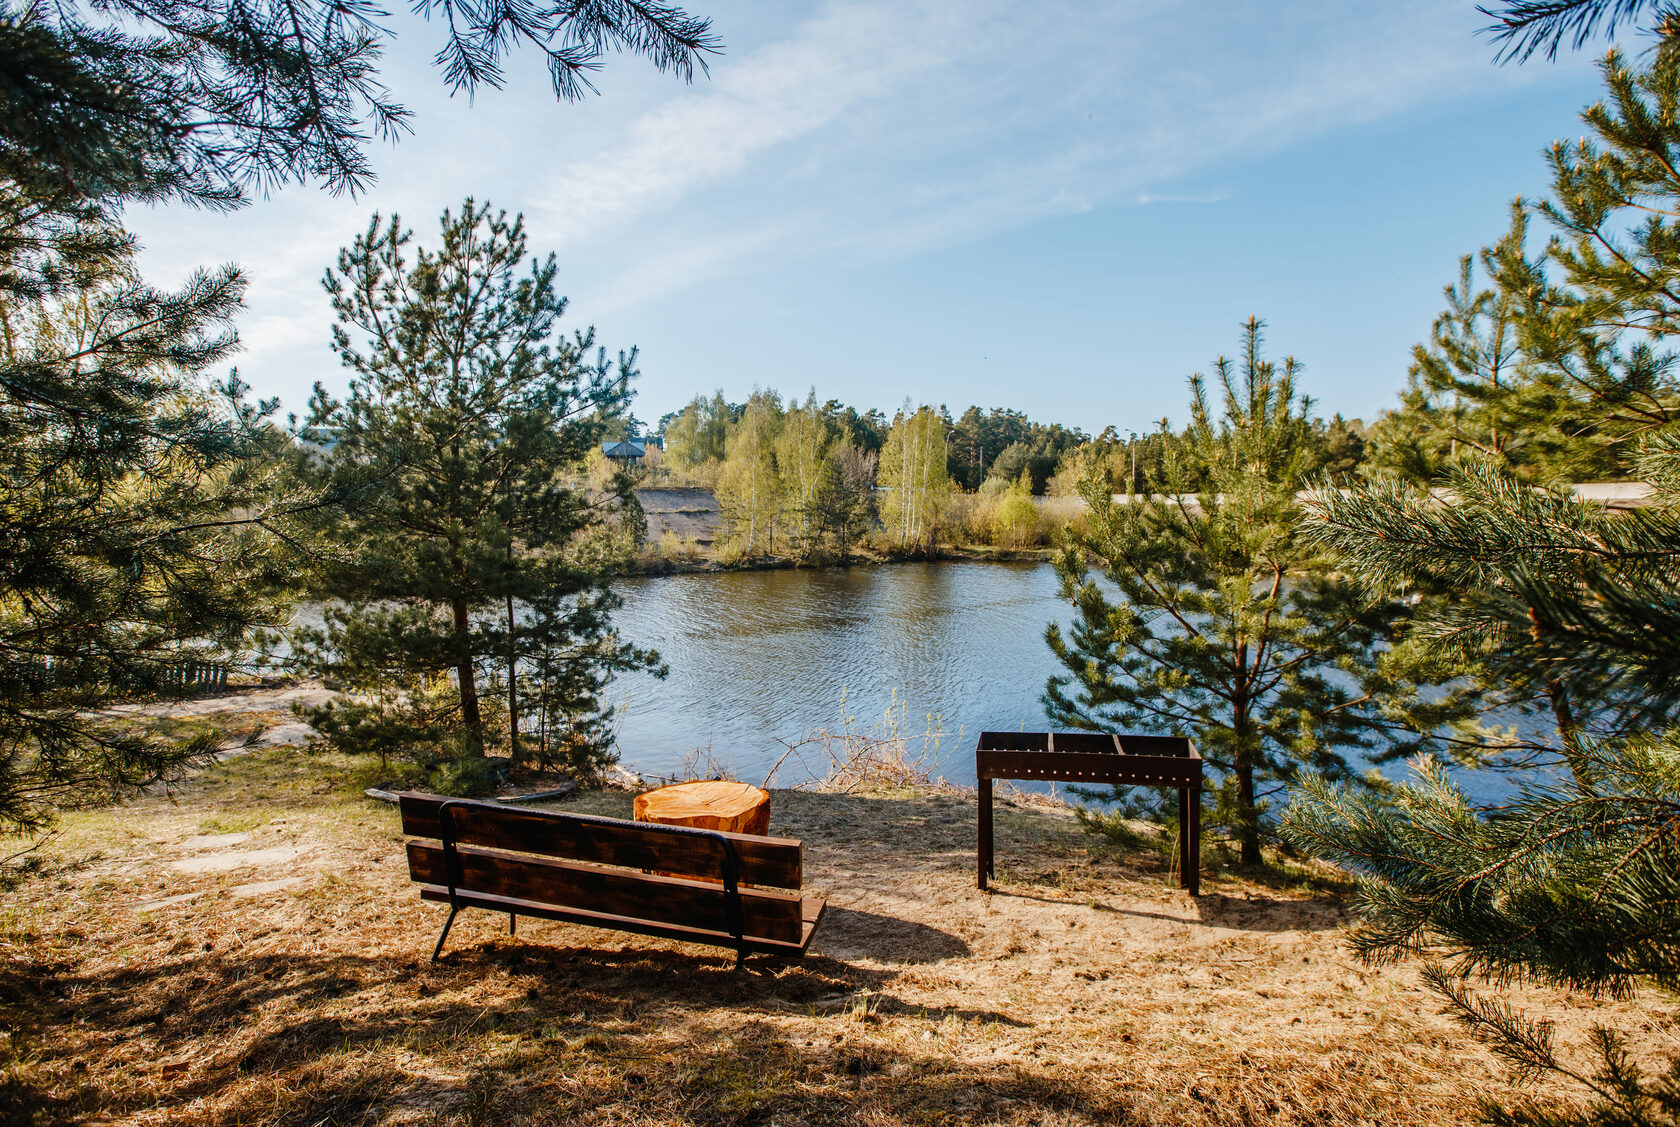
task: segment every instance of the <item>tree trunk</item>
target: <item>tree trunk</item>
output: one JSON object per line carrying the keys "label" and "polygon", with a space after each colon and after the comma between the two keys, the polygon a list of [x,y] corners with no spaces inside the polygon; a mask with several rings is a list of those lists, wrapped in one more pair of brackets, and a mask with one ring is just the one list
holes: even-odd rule
{"label": "tree trunk", "polygon": [[[1549,676],[1546,680],[1547,696],[1553,712],[1560,736],[1569,752],[1574,753],[1578,747],[1579,729],[1568,700],[1567,689],[1559,679]],[[1545,647],[1543,625],[1537,610],[1530,606],[1531,634],[1537,652],[1543,655]]]}
{"label": "tree trunk", "polygon": [[483,725],[476,688],[474,665],[468,647],[468,610],[465,602],[457,600],[452,605],[457,649],[460,659],[456,667],[463,719],[468,735],[468,754],[479,756],[484,755]]}
{"label": "tree trunk", "polygon": [[1262,863],[1258,826],[1258,815],[1255,806],[1255,791],[1252,765],[1247,750],[1239,749],[1236,767],[1238,782],[1238,797],[1240,861],[1244,866],[1258,866]]}
{"label": "tree trunk", "polygon": [[508,624],[507,684],[509,717],[509,728],[510,770],[518,769],[521,765],[522,750],[519,738],[519,715],[517,688],[517,645],[515,635],[514,598],[510,593],[506,599],[507,618]]}
{"label": "tree trunk", "polygon": [[[1262,861],[1255,795],[1254,762],[1251,745],[1252,734],[1245,701],[1237,706],[1233,724],[1236,741],[1234,768],[1238,784],[1237,808],[1240,863],[1245,866],[1259,866]],[[1246,658],[1246,646],[1240,653]]]}

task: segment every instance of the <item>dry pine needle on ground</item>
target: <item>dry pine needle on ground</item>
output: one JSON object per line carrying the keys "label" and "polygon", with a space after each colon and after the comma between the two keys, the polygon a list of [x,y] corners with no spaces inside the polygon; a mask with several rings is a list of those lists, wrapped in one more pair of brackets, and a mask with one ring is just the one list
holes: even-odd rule
{"label": "dry pine needle on ground", "polygon": [[[1153,856],[1112,856],[1053,803],[1005,805],[999,817],[1000,889],[989,896],[973,888],[974,804],[962,793],[870,795],[776,791],[771,832],[806,841],[807,886],[828,896],[831,909],[806,962],[753,961],[737,974],[727,952],[531,920],[510,940],[503,917],[464,913],[444,963],[428,962],[443,909],[420,901],[407,876],[396,810],[362,798],[350,763],[281,748],[226,762],[180,792],[70,818],[41,870],[10,893],[0,933],[1,1111],[13,1123],[252,1124],[1045,1124],[1440,1124],[1464,1122],[1482,1099],[1513,1096],[1503,1067],[1442,1018],[1410,966],[1376,971],[1353,962],[1340,941],[1345,890],[1323,877],[1257,883],[1211,873],[1199,902],[1170,887]],[[1651,1053],[1680,1051],[1675,1007],[1533,994],[1524,1003],[1557,1021],[1565,1045],[1597,1020],[1643,1032]],[[630,795],[593,792],[563,800],[557,807],[626,817]],[[1546,1102],[1568,1094],[1540,1086],[1521,1095]]]}

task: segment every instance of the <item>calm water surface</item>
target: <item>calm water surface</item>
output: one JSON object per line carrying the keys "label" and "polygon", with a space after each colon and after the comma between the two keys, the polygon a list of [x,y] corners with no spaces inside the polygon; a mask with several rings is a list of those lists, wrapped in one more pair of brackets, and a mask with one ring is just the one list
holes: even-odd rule
{"label": "calm water surface", "polygon": [[[816,728],[838,729],[847,715],[864,731],[877,728],[896,699],[904,705],[906,727],[919,736],[932,720],[944,729],[945,774],[954,780],[972,778],[972,746],[979,730],[1046,728],[1040,697],[1056,666],[1042,638],[1048,622],[1067,622],[1072,607],[1058,597],[1054,570],[1047,564],[958,563],[716,573],[627,580],[619,585],[625,605],[614,618],[623,637],[658,649],[671,670],[665,681],[637,675],[615,682],[609,699],[622,706],[619,735],[624,765],[655,774],[670,774],[694,748],[704,748],[747,781],[758,782],[787,748],[777,740],[796,740]],[[791,783],[799,772],[791,760],[777,773],[777,783]]]}
{"label": "calm water surface", "polygon": [[[838,729],[848,716],[863,731],[879,730],[887,709],[903,704],[906,729],[918,739],[930,722],[943,730],[940,773],[955,782],[972,782],[972,749],[981,730],[1041,730],[1049,726],[1040,701],[1047,679],[1058,670],[1042,638],[1049,622],[1068,623],[1073,609],[1059,597],[1051,565],[953,562],[830,569],[706,573],[621,581],[624,606],[615,618],[622,636],[658,649],[671,670],[664,682],[642,675],[620,679],[608,693],[618,707],[621,761],[631,769],[665,777],[678,772],[686,755],[701,747],[745,781],[759,783],[791,742],[817,729]],[[1467,771],[1459,781],[1477,801],[1493,801],[1511,790],[1509,776]],[[777,771],[775,782],[785,786],[810,773],[791,759]],[[821,769],[821,756],[806,754],[809,769]]]}

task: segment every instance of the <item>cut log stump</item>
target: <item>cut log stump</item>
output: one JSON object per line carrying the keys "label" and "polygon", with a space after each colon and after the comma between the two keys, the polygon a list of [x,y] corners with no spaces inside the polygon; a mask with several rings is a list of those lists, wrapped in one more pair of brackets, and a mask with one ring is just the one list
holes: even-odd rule
{"label": "cut log stump", "polygon": [[739,782],[714,780],[675,784],[635,796],[633,807],[634,820],[762,836],[769,834],[769,794],[763,789]]}

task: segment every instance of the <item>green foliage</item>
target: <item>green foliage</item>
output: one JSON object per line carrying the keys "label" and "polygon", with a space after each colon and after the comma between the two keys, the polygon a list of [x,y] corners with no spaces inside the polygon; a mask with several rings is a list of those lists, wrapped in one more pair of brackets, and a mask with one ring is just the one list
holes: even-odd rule
{"label": "green foliage", "polygon": [[[1624,996],[1640,985],[1680,986],[1680,564],[1680,430],[1668,342],[1680,329],[1672,282],[1680,273],[1680,179],[1669,157],[1680,138],[1680,86],[1671,50],[1638,72],[1613,52],[1602,66],[1610,98],[1584,114],[1592,136],[1553,149],[1553,193],[1533,210],[1557,231],[1539,257],[1522,247],[1527,211],[1519,207],[1511,235],[1482,257],[1494,288],[1469,299],[1468,273],[1435,345],[1440,355],[1477,318],[1483,374],[1499,340],[1513,341],[1521,377],[1476,401],[1498,408],[1502,438],[1448,464],[1441,497],[1390,477],[1319,495],[1308,533],[1378,589],[1454,592],[1418,618],[1410,641],[1463,661],[1495,695],[1545,702],[1556,723],[1557,776],[1528,783],[1516,801],[1479,811],[1431,763],[1386,806],[1317,779],[1306,783],[1285,815],[1286,832],[1298,843],[1362,873],[1356,949],[1373,960],[1443,944],[1452,963],[1432,973],[1432,984],[1458,1016],[1524,1072],[1555,1071],[1577,1079],[1598,1097],[1590,1107],[1565,1113],[1489,1108],[1489,1122],[1516,1124],[1674,1124],[1680,1111],[1680,1064],[1651,1079],[1632,1065],[1617,1034],[1601,1028],[1591,1039],[1598,1067],[1582,1073],[1557,1058],[1548,1025],[1525,1021],[1502,1001],[1475,998],[1462,980],[1477,973],[1495,982],[1538,981]],[[1656,487],[1647,507],[1621,514],[1524,482],[1516,451],[1544,444],[1550,419],[1563,418],[1562,437]],[[1453,363],[1456,379],[1475,365]]]}
{"label": "green foliage", "polygon": [[785,414],[776,443],[776,461],[783,490],[782,509],[795,559],[801,561],[845,559],[853,543],[868,531],[873,522],[874,457],[853,444],[849,430],[828,405],[819,406],[812,391],[803,405],[793,404]]}
{"label": "green foliage", "polygon": [[[1495,285],[1479,289],[1472,258],[1462,259],[1460,281],[1446,290],[1448,308],[1437,318],[1430,343],[1418,345],[1401,408],[1386,415],[1376,429],[1374,463],[1418,482],[1436,482],[1464,460],[1478,458],[1529,482],[1618,480],[1628,473],[1626,445],[1668,417],[1680,401],[1669,359],[1640,341],[1622,353],[1600,326],[1582,326],[1580,310],[1569,312],[1571,290],[1549,285],[1544,268],[1526,257],[1527,215],[1518,205],[1510,234],[1479,257]],[[1549,295],[1536,303],[1530,293],[1549,289]]]}
{"label": "green foliage", "polygon": [[[1577,732],[1624,733],[1662,723],[1680,707],[1680,655],[1673,640],[1680,635],[1680,508],[1680,495],[1664,487],[1653,506],[1622,514],[1556,491],[1524,486],[1484,460],[1465,462],[1447,480],[1454,502],[1441,506],[1429,493],[1391,479],[1375,478],[1348,492],[1325,492],[1315,499],[1309,534],[1372,582],[1393,590],[1411,586],[1455,592],[1451,600],[1433,601],[1411,631],[1412,640],[1472,667],[1503,705],[1552,711],[1559,742],[1533,744],[1529,750],[1560,753]],[[1680,464],[1674,435],[1647,442],[1643,465]]]}
{"label": "green foliage", "polygon": [[924,406],[911,411],[908,402],[895,418],[879,461],[879,484],[887,492],[880,509],[886,534],[899,551],[931,554],[935,551],[940,521],[950,490],[947,468],[947,448],[942,419],[931,407]]}
{"label": "green foliage", "polygon": [[[1064,671],[1050,680],[1044,699],[1051,721],[1082,729],[1194,735],[1206,763],[1234,779],[1237,831],[1245,864],[1260,862],[1261,819],[1270,793],[1305,766],[1345,781],[1356,775],[1347,754],[1361,751],[1377,762],[1416,752],[1438,728],[1467,719],[1468,704],[1452,691],[1419,696],[1418,685],[1446,680],[1453,673],[1394,643],[1394,625],[1405,608],[1322,571],[1316,553],[1299,535],[1298,491],[1315,460],[1309,404],[1295,397],[1296,363],[1288,359],[1281,368],[1261,357],[1261,323],[1246,322],[1242,359],[1216,361],[1213,389],[1222,397],[1217,419],[1204,377],[1192,378],[1191,427],[1170,445],[1162,471],[1146,479],[1143,493],[1115,501],[1107,479],[1087,479],[1083,490],[1090,509],[1085,530],[1070,537],[1056,567],[1077,615],[1068,633],[1053,623],[1045,638]],[[1086,569],[1094,564],[1115,590],[1114,595]]]}
{"label": "green foliage", "polygon": [[[408,128],[408,115],[379,81],[377,64],[391,32],[379,22],[386,14],[367,4],[328,0],[130,0],[119,8],[86,1],[8,8],[0,16],[0,177],[37,196],[66,177],[84,199],[182,199],[217,208],[241,202],[247,188],[318,177],[335,191],[360,191],[373,181],[365,150],[370,135],[393,140]],[[455,91],[501,86],[503,56],[516,45],[533,44],[546,58],[556,95],[572,101],[592,88],[587,76],[609,50],[640,54],[687,79],[717,45],[706,22],[669,7],[613,0],[587,4],[463,6],[422,1],[419,11],[440,14],[448,27],[436,60]]]}
{"label": "green foliage", "polygon": [[230,320],[242,306],[244,278],[233,268],[197,273],[173,293],[148,286],[135,275],[126,237],[80,205],[55,213],[53,203],[0,194],[0,827],[2,831],[39,830],[59,807],[104,800],[145,783],[174,778],[214,750],[215,740],[123,731],[87,714],[109,697],[143,696],[173,689],[186,663],[235,663],[255,629],[285,620],[284,600],[276,597],[298,560],[299,513],[318,500],[289,494],[277,479],[275,451],[284,440],[264,421],[273,404],[250,405],[235,374],[215,385],[207,373],[236,347]]}
{"label": "green foliage", "polygon": [[[432,756],[440,742],[477,757],[492,740],[479,686],[490,664],[501,665],[512,764],[582,740],[604,758],[612,735],[598,695],[618,671],[657,667],[657,655],[626,645],[611,631],[610,612],[618,605],[606,579],[622,561],[601,517],[614,497],[587,495],[569,475],[628,401],[634,354],[610,364],[589,332],[560,333],[565,301],[554,292],[555,258],[527,260],[523,223],[468,200],[458,213],[443,212],[438,249],[407,255],[412,233],[377,216],[325,278],[338,319],[333,342],[351,376],[348,398],[338,403],[317,387],[310,426],[329,429],[338,441],[326,455],[303,459],[302,471],[353,496],[326,531],[339,550],[317,571],[317,591],[339,602],[320,629],[299,632],[296,648],[306,668],[367,699],[317,714],[345,750]],[[520,686],[540,711],[536,747],[521,739]],[[444,669],[455,672],[453,696],[429,690]]]}
{"label": "green foliage", "polygon": [[1032,497],[1030,472],[1023,469],[1018,478],[1005,487],[994,515],[994,541],[1018,549],[1023,543],[1036,540],[1039,511]]}
{"label": "green foliage", "polygon": [[719,389],[710,400],[699,395],[674,417],[667,419],[663,429],[667,456],[678,466],[691,468],[710,462],[721,462],[726,453],[727,429],[736,414]]}
{"label": "green foliage", "polygon": [[1507,0],[1503,3],[1477,9],[1495,22],[1484,30],[1492,33],[1501,46],[1500,60],[1526,61],[1538,52],[1553,60],[1565,43],[1578,51],[1595,37],[1613,38],[1618,29],[1644,16],[1648,27],[1661,38],[1661,47],[1667,50],[1675,31],[1675,9],[1668,0]]}
{"label": "green foliage", "polygon": [[745,559],[774,553],[775,533],[781,513],[782,486],[775,454],[777,438],[783,425],[783,408],[776,393],[755,390],[735,426],[730,430],[716,492],[721,513],[734,549]]}
{"label": "green foliage", "polygon": [[1558,1059],[1548,1023],[1527,1022],[1499,1000],[1477,999],[1462,983],[1473,974],[1498,984],[1529,981],[1627,997],[1638,983],[1680,987],[1680,730],[1612,743],[1582,740],[1570,758],[1571,775],[1528,782],[1517,798],[1493,810],[1481,811],[1429,760],[1386,802],[1309,777],[1296,793],[1282,821],[1291,842],[1360,873],[1352,946],[1365,959],[1380,962],[1443,947],[1448,966],[1434,965],[1426,978],[1457,1018],[1491,1042],[1521,1073],[1561,1072],[1583,1083],[1600,1098],[1596,1105],[1580,1113],[1557,1114],[1489,1108],[1488,1122],[1508,1124],[1674,1124],[1680,1107],[1680,1065],[1649,1081],[1630,1063],[1617,1033],[1597,1028],[1591,1042],[1600,1063],[1594,1074],[1581,1074]]}
{"label": "green foliage", "polygon": [[984,412],[972,405],[953,423],[947,416],[949,473],[952,480],[966,490],[976,491],[988,475],[1013,482],[1024,471],[1030,473],[1033,493],[1042,494],[1063,455],[1088,441],[1086,434],[1054,424],[1035,423],[1019,411],[997,408]]}
{"label": "green foliage", "polygon": [[[0,9],[0,481],[0,829],[37,829],[57,807],[106,797],[179,773],[211,751],[211,741],[136,736],[89,718],[86,711],[112,695],[142,695],[171,687],[184,662],[235,661],[256,629],[284,620],[281,592],[307,545],[298,517],[333,498],[291,491],[281,483],[282,439],[264,420],[272,405],[247,405],[236,375],[215,386],[209,372],[237,347],[231,321],[242,305],[244,277],[233,267],[195,273],[176,291],[147,286],[134,272],[134,241],[119,225],[125,204],[177,202],[212,208],[240,206],[250,190],[316,176],[335,190],[359,190],[372,180],[364,150],[370,133],[394,139],[407,117],[379,85],[376,65],[385,35],[376,11],[361,4],[136,0],[118,7],[73,1]],[[630,49],[686,76],[713,44],[706,24],[674,9],[612,1],[584,6],[442,10],[450,30],[441,61],[457,89],[501,83],[500,58],[516,41],[536,42],[548,58],[558,94],[575,97],[605,49]]]}

